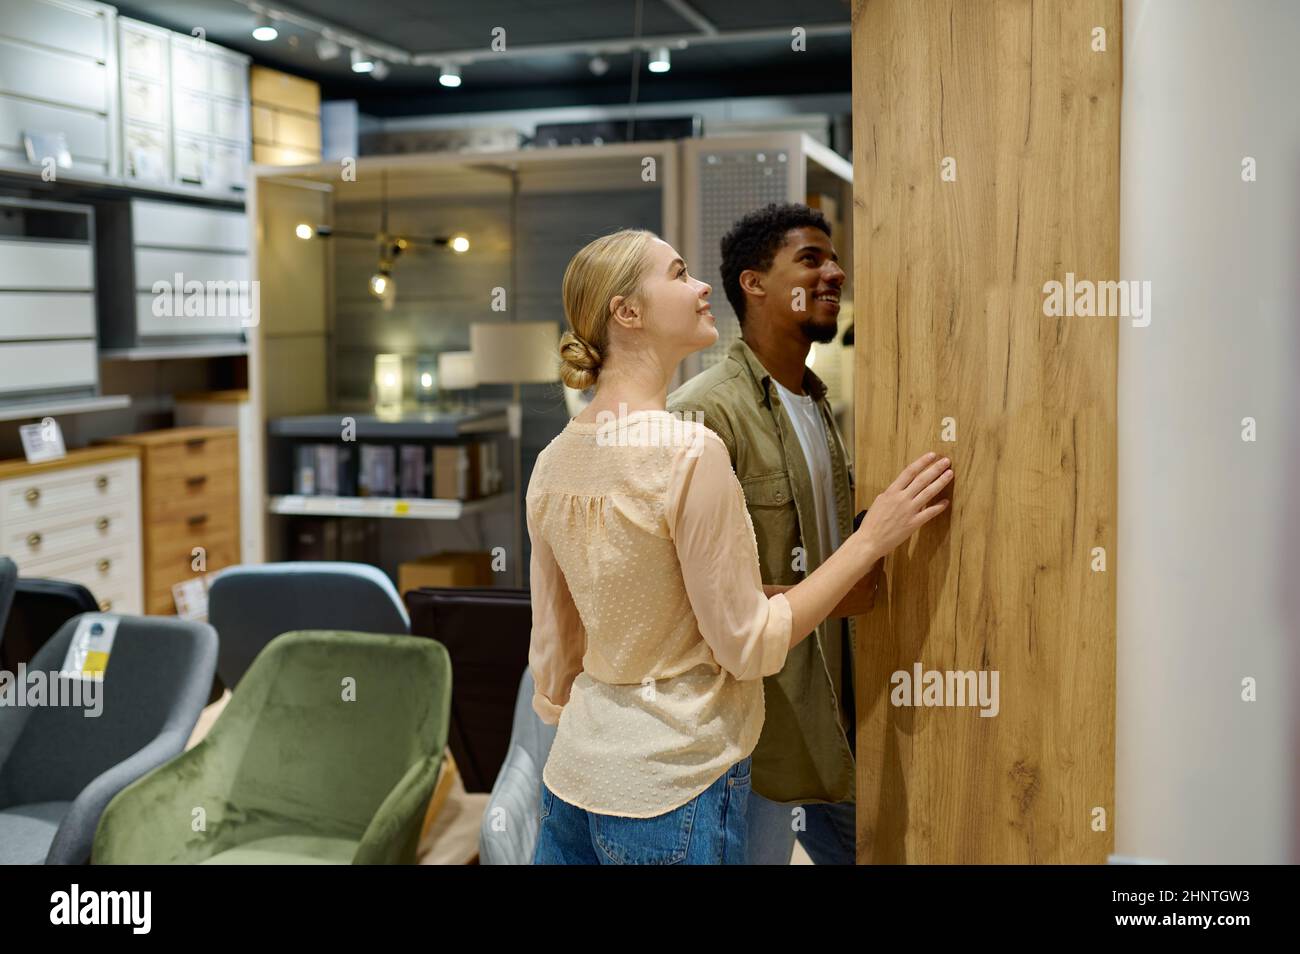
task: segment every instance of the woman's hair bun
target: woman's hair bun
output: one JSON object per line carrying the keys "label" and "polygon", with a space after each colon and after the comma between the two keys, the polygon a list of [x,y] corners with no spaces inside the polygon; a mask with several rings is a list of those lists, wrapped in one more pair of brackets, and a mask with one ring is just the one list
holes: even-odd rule
{"label": "woman's hair bun", "polygon": [[560,370],[561,378],[566,385],[577,390],[585,390],[594,384],[599,373],[602,357],[599,351],[587,341],[570,331],[566,331],[560,339],[559,350],[562,363]]}

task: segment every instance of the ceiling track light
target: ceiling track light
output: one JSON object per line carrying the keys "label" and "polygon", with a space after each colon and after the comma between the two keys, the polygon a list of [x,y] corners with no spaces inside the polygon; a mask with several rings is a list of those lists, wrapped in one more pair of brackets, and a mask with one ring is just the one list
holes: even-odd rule
{"label": "ceiling track light", "polygon": [[444,64],[441,69],[439,81],[442,86],[450,88],[455,88],[461,86],[461,71],[459,66],[455,64]]}
{"label": "ceiling track light", "polygon": [[668,46],[661,46],[654,49],[648,64],[649,71],[656,73],[665,73],[669,71],[671,67],[670,52]]}
{"label": "ceiling track light", "polygon": [[326,37],[321,37],[317,42],[315,47],[318,58],[323,61],[328,61],[337,58],[341,52],[341,48],[339,44],[333,40]]}
{"label": "ceiling track light", "polygon": [[353,47],[350,54],[351,70],[356,73],[371,73],[375,68],[375,63],[372,57],[358,48]]}
{"label": "ceiling track light", "polygon": [[278,30],[269,15],[261,13],[258,17],[252,32],[253,39],[263,42],[269,42],[275,40],[278,36]]}
{"label": "ceiling track light", "polygon": [[387,63],[381,59],[376,59],[370,74],[372,78],[378,81],[382,81],[388,77],[390,69]]}

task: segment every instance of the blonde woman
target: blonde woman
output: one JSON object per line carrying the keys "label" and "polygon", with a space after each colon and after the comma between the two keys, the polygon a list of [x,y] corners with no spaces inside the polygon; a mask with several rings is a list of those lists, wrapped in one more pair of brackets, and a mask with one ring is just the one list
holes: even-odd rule
{"label": "blonde woman", "polygon": [[763,676],[779,672],[788,651],[828,616],[872,565],[947,506],[937,495],[953,480],[948,461],[930,453],[912,463],[873,503],[861,527],[813,573],[785,591],[762,585],[754,530],[725,446],[703,421],[677,421],[665,410],[668,387],[682,358],[717,341],[708,284],[692,277],[675,249],[648,231],[623,230],[593,241],[575,255],[564,274],[562,296],[570,329],[560,341],[561,377],[571,388],[597,387],[592,402],[540,453],[527,490],[533,620],[530,661],[536,687],[533,706],[544,721],[559,725],[544,772],[536,864],[744,864],[750,757],[764,721]]}

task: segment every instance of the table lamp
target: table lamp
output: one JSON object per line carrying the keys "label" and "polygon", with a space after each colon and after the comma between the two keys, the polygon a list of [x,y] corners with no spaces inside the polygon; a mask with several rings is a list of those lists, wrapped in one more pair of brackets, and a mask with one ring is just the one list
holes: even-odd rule
{"label": "table lamp", "polygon": [[509,430],[514,452],[514,466],[515,566],[516,586],[522,585],[522,527],[521,501],[523,496],[521,455],[522,415],[520,385],[527,383],[548,383],[558,381],[559,360],[558,345],[560,333],[558,323],[553,321],[516,321],[512,322],[478,322],[470,325],[470,339],[476,379],[481,384],[512,384],[512,399],[507,411]]}

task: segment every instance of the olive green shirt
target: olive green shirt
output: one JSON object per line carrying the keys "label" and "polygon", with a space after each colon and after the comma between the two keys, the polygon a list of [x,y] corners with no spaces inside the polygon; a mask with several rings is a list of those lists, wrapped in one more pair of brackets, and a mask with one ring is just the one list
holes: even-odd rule
{"label": "olive green shirt", "polygon": [[[743,339],[735,340],[723,360],[689,380],[668,397],[668,411],[693,415],[723,440],[743,490],[757,541],[763,583],[793,585],[829,557],[819,536],[811,478],[799,439],[769,373]],[[752,789],[761,796],[779,802],[818,802],[853,801],[855,793],[853,736],[852,649],[855,632],[853,620],[829,619],[818,625],[814,634],[793,647],[781,672],[764,680],[766,718],[752,761]],[[816,401],[827,434],[834,484],[834,514],[842,541],[851,534],[854,487],[851,465],[826,396],[826,385],[809,369],[805,369],[803,390]]]}

